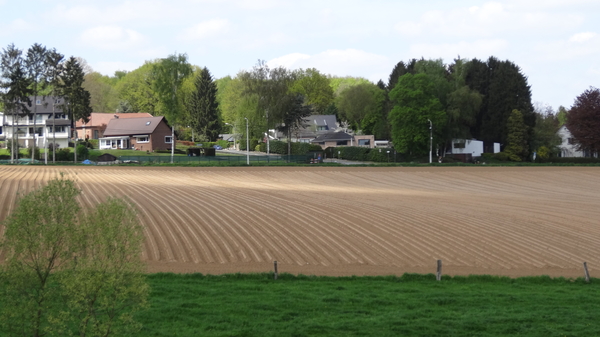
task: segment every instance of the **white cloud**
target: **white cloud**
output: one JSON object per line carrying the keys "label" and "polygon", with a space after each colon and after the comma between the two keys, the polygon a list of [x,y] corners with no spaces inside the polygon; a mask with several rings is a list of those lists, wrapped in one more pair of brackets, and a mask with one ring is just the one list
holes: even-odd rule
{"label": "white cloud", "polygon": [[323,73],[340,76],[353,76],[364,77],[374,82],[386,75],[393,66],[393,62],[387,57],[355,49],[346,49],[344,50],[332,49],[313,55],[298,53],[294,53],[286,55],[273,59],[268,62],[269,66],[283,66],[290,69],[305,68],[314,68],[318,69]]}
{"label": "white cloud", "polygon": [[138,47],[144,43],[146,39],[143,35],[133,30],[124,28],[117,26],[102,26],[89,29],[81,33],[81,38],[84,43],[93,47],[104,50],[127,50]]}
{"label": "white cloud", "polygon": [[202,39],[220,34],[225,33],[229,30],[230,24],[228,20],[222,19],[215,19],[203,22],[202,22],[184,30],[184,31],[179,37],[180,40],[197,40]]}
{"label": "white cloud", "polygon": [[562,31],[566,28],[574,28],[580,26],[584,20],[583,16],[566,13],[557,13],[545,12],[538,9],[524,10],[521,6],[491,1],[478,6],[465,7],[444,11],[426,11],[418,20],[401,21],[394,26],[395,30],[402,35],[409,37],[419,36],[424,34],[461,37],[492,37],[504,33],[512,33],[521,34],[525,31],[529,34],[537,32],[546,33],[550,30]]}
{"label": "white cloud", "polygon": [[592,39],[597,36],[597,34],[593,32],[581,32],[583,33],[578,33],[570,37],[569,42],[583,43]]}

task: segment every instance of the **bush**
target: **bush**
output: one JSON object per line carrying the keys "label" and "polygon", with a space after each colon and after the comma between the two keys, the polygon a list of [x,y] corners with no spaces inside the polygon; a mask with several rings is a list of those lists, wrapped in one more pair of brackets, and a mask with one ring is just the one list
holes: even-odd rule
{"label": "bush", "polygon": [[231,144],[232,143],[225,140],[220,140],[215,143],[220,146],[225,149],[225,148],[229,148]]}
{"label": "bush", "polygon": [[[40,150],[38,146],[37,148],[36,146],[35,151],[34,159],[39,160],[40,160]],[[27,158],[31,158],[33,149],[33,147],[28,147],[27,150]]]}
{"label": "bush", "polygon": [[316,144],[308,143],[308,151],[310,152],[314,152],[323,151],[322,147],[321,146]]}
{"label": "bush", "polygon": [[261,144],[258,144],[255,148],[255,150],[253,151],[260,152],[261,152]]}
{"label": "bush", "polygon": [[70,148],[64,148],[56,150],[56,160],[59,161],[73,161],[74,159],[74,155],[75,154],[71,153]]}
{"label": "bush", "polygon": [[76,150],[78,160],[80,160],[87,159],[88,153],[89,155],[89,150],[85,144],[78,144]]}
{"label": "bush", "polygon": [[[12,140],[10,139],[9,138],[6,142],[6,147],[9,153],[9,155],[12,151]],[[17,142],[15,142],[15,150],[17,154],[17,157],[21,156],[20,155],[20,149],[21,147],[19,143]]]}
{"label": "bush", "polygon": [[98,149],[99,147],[99,140],[97,139],[89,139],[87,142],[89,150],[90,149]]}

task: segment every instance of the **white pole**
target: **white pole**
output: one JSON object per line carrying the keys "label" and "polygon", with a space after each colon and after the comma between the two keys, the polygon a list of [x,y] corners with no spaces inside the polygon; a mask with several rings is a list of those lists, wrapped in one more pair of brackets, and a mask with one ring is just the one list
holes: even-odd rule
{"label": "white pole", "polygon": [[430,143],[429,160],[430,165],[432,162],[432,123],[430,119],[428,119],[428,120],[430,124]]}
{"label": "white pole", "polygon": [[246,129],[247,147],[247,163],[248,167],[250,165],[249,156],[249,141],[248,124],[248,118],[244,117],[246,121]]}

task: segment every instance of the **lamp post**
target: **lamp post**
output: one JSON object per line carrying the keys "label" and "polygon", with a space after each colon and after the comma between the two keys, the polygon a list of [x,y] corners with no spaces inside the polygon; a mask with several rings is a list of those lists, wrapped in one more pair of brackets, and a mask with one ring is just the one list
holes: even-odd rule
{"label": "lamp post", "polygon": [[249,154],[249,141],[248,124],[248,118],[244,117],[244,118],[246,121],[246,133],[247,147],[246,145],[247,151],[247,163],[248,167],[250,165]]}
{"label": "lamp post", "polygon": [[237,150],[236,144],[236,140],[235,127],[234,125],[229,123],[225,123],[226,125],[231,126],[232,126],[233,137],[234,141],[234,149]]}
{"label": "lamp post", "polygon": [[430,165],[432,162],[432,123],[430,119],[428,119],[428,121],[430,124],[430,143],[429,160]]}

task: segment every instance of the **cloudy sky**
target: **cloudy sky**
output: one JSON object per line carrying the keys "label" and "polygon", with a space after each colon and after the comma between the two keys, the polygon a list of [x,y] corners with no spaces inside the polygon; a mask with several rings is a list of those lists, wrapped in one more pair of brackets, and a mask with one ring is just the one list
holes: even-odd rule
{"label": "cloudy sky", "polygon": [[78,56],[87,60],[94,70],[111,76],[115,70],[133,70],[149,60],[175,53],[187,53],[191,64],[208,67],[216,78],[233,75],[242,69],[250,69],[259,59],[290,68],[314,67],[325,73],[341,76],[360,76],[375,81],[383,79],[385,83],[396,62],[413,58],[441,58],[448,63],[455,57],[487,59],[491,55],[512,61],[521,67],[532,88],[533,100],[557,108],[560,104],[570,108],[576,96],[591,86],[600,87],[600,0],[510,0],[486,1],[324,0],[139,0],[125,1],[103,0],[0,0],[0,49],[11,43],[24,50],[36,42],[51,47],[68,56]]}

